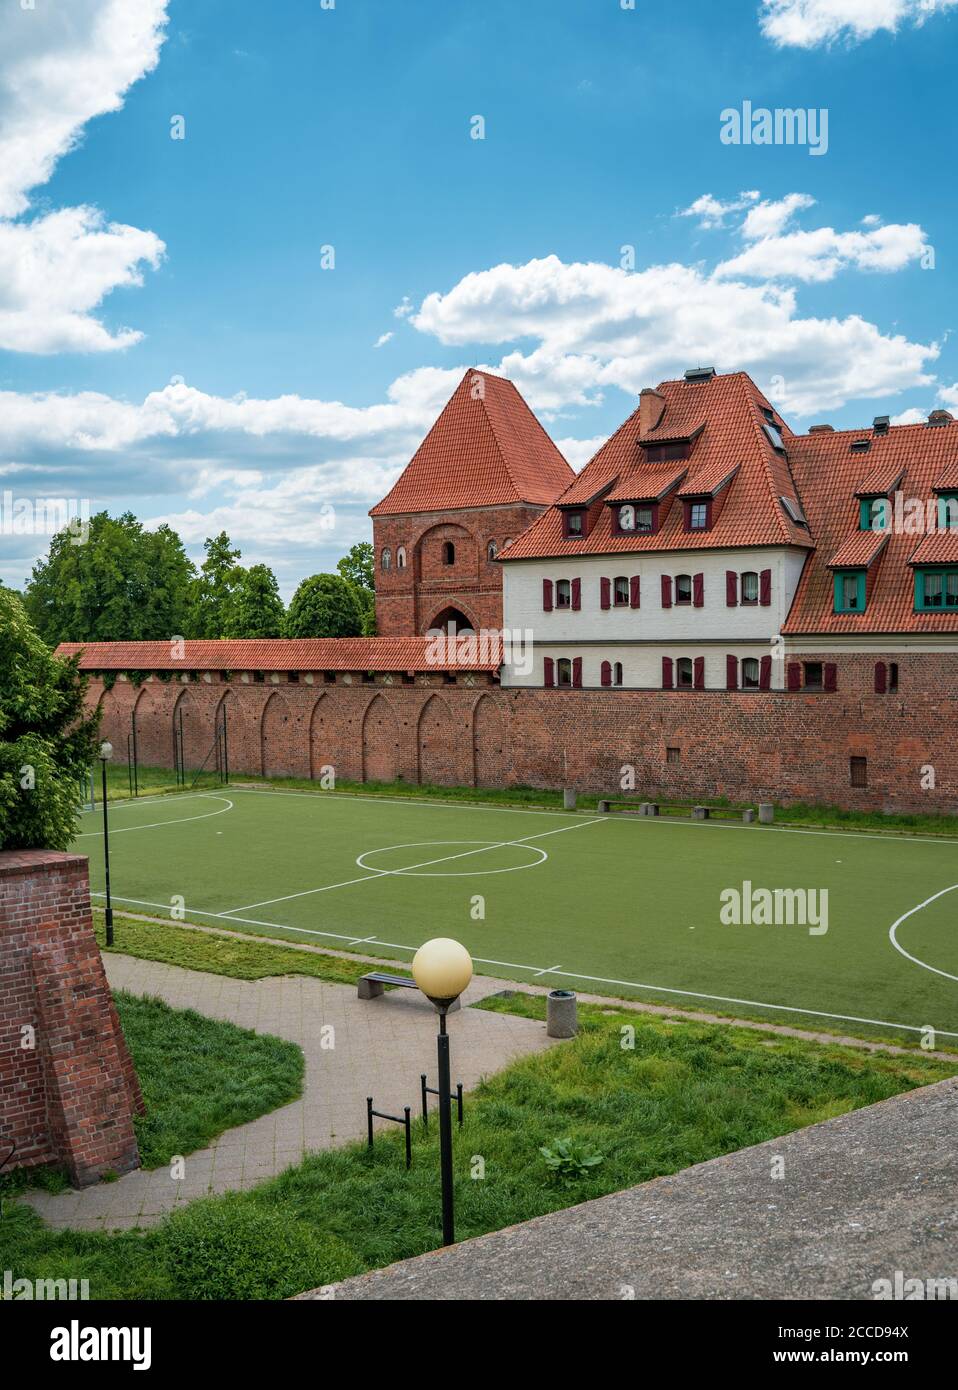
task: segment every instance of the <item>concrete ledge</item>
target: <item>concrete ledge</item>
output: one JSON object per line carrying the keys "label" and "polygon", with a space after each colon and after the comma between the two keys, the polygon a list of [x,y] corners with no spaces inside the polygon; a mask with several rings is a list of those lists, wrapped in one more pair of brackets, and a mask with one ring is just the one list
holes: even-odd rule
{"label": "concrete ledge", "polygon": [[[336,1300],[455,1300],[788,1299],[874,1300],[873,1281],[895,1277],[958,1280],[958,1210],[955,1203],[958,1161],[954,1140],[958,1118],[958,1079],[950,1079],[618,1193],[343,1282],[335,1290]],[[317,1290],[299,1297],[320,1298]]]}

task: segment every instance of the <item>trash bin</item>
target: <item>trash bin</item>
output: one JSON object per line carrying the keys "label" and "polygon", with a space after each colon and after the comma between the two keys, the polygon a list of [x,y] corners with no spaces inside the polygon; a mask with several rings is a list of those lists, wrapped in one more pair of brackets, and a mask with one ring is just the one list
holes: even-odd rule
{"label": "trash bin", "polygon": [[547,997],[547,1036],[555,1038],[571,1038],[577,1034],[577,997],[574,991],[560,989],[551,991]]}

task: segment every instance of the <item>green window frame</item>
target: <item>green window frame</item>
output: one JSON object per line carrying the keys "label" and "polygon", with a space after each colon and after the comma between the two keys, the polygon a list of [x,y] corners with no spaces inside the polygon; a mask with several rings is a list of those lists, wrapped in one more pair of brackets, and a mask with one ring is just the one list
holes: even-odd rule
{"label": "green window frame", "polygon": [[958,492],[940,493],[938,497],[937,520],[939,530],[958,529]]}
{"label": "green window frame", "polygon": [[866,605],[866,574],[864,570],[838,570],[834,576],[834,613],[853,613],[864,612]]}
{"label": "green window frame", "polygon": [[958,568],[933,568],[916,570],[915,579],[915,611],[938,612],[951,612],[958,611]]}
{"label": "green window frame", "polygon": [[890,529],[892,514],[891,503],[887,497],[868,497],[860,499],[860,529],[864,531],[877,530],[883,531]]}

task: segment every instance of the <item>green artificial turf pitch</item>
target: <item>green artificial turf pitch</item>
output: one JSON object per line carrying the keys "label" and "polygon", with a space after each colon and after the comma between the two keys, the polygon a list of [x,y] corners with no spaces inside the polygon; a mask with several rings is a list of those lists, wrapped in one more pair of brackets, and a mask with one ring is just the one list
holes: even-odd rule
{"label": "green artificial turf pitch", "polygon": [[[958,1044],[958,857],[954,844],[929,839],[513,809],[228,787],[218,790],[110,804],[112,892],[116,907],[158,915],[177,910],[186,920],[408,961],[421,942],[440,934],[461,939],[483,974],[864,1035],[919,1040],[921,1028],[932,1026],[942,1046]],[[741,889],[745,881],[757,889],[828,889],[828,931],[813,935],[805,925],[725,925],[721,919],[723,889]],[[92,887],[104,901],[100,808],[83,816],[75,849],[90,855]]]}

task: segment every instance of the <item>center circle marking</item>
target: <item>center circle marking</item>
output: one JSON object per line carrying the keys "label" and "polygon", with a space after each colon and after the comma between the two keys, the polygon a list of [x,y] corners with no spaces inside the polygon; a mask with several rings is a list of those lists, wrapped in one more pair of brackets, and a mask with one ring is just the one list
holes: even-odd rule
{"label": "center circle marking", "polygon": [[[381,847],[363,852],[354,862],[365,871],[385,876],[432,877],[453,878],[508,873],[537,867],[548,859],[546,851],[536,846],[508,842],[473,840],[457,841],[415,842]],[[491,869],[475,868],[461,872],[446,873],[439,868],[430,873],[428,865],[470,858],[480,860],[483,852],[494,848],[522,850],[537,857],[528,862],[504,868]],[[423,864],[422,869],[412,868],[381,869],[365,861],[372,855],[389,853],[406,848],[424,851],[422,855],[414,856],[415,864]],[[452,848],[449,854],[428,854],[432,850],[442,850]]]}

